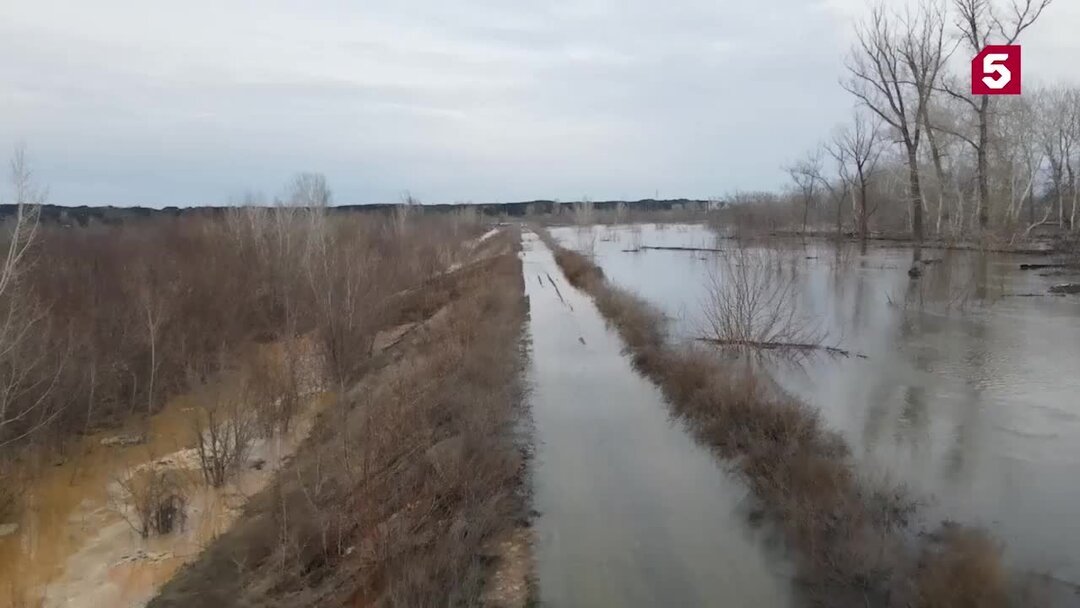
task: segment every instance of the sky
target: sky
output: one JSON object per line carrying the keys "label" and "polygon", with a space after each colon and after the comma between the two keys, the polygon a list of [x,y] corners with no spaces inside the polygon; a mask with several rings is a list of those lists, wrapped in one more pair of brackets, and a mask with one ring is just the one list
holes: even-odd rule
{"label": "sky", "polygon": [[[159,0],[0,0],[0,153],[22,143],[53,204],[166,205],[224,204],[256,191],[272,199],[299,170],[324,172],[339,204],[397,202],[406,191],[425,202],[610,199],[714,197],[739,189],[772,189],[784,185],[783,167],[850,117],[853,99],[839,86],[856,19],[867,11],[863,0],[563,0],[544,2],[397,0],[393,2]],[[1080,0],[1056,0],[1024,37],[1024,81],[1080,81]]]}

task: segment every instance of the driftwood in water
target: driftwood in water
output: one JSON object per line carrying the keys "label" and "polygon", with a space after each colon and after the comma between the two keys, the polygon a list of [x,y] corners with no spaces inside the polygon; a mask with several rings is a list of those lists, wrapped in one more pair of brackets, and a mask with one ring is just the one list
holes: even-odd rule
{"label": "driftwood in water", "polygon": [[676,246],[650,246],[644,245],[637,248],[629,249],[623,249],[622,252],[637,252],[645,250],[685,251],[694,252],[723,252],[723,249],[715,248],[692,247]]}
{"label": "driftwood in water", "polygon": [[720,346],[733,346],[746,347],[763,350],[786,350],[809,351],[818,351],[837,356],[849,357],[853,356],[864,359],[868,358],[865,354],[856,353],[836,347],[809,343],[779,342],[762,342],[746,340],[726,340],[711,338],[700,337],[696,340]]}
{"label": "driftwood in water", "polygon": [[1023,263],[1019,265],[1021,270],[1031,270],[1055,268],[1068,268],[1080,270],[1080,264],[1074,263]]}

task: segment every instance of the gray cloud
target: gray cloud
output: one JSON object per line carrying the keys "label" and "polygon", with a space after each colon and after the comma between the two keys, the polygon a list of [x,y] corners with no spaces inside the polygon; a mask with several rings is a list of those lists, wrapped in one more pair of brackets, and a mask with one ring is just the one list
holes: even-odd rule
{"label": "gray cloud", "polygon": [[[220,202],[249,188],[272,192],[296,170],[325,171],[341,202],[385,202],[407,188],[427,201],[512,200],[541,197],[711,196],[737,188],[774,188],[783,178],[780,166],[825,135],[833,124],[846,118],[852,102],[837,84],[861,0],[685,1],[674,3],[592,0],[537,3],[414,1],[364,4],[340,1],[229,3],[195,0],[185,3],[36,1],[3,3],[0,14],[0,147],[25,140],[55,203],[186,204]],[[1058,0],[1025,41],[1025,78],[1072,78],[1078,72],[1069,59],[1080,52],[1072,33],[1080,23],[1080,6]]]}

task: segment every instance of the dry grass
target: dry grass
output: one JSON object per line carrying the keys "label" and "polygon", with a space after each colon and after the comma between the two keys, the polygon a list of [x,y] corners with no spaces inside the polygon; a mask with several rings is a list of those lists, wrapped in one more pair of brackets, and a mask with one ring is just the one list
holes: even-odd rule
{"label": "dry grass", "polygon": [[925,550],[919,568],[917,605],[923,608],[1003,608],[1008,605],[1008,578],[1002,566],[1000,548],[979,531],[946,525]]}
{"label": "dry grass", "polygon": [[[980,532],[956,528],[938,553],[928,553],[920,570],[920,548],[912,546],[909,525],[915,505],[902,489],[874,485],[857,476],[846,444],[838,435],[825,429],[815,410],[761,382],[751,366],[733,366],[692,347],[674,347],[666,344],[663,316],[641,299],[604,281],[599,273],[583,267],[589,260],[561,249],[547,234],[541,233],[560,265],[568,264],[567,278],[591,294],[602,314],[618,328],[638,368],[662,387],[674,411],[687,422],[699,440],[733,461],[771,520],[784,531],[794,555],[801,583],[810,604],[824,606],[995,606],[1005,601],[1004,580],[996,549]],[[944,575],[966,577],[965,584],[980,590],[945,595]]]}
{"label": "dry grass", "polygon": [[[400,606],[477,605],[495,560],[491,545],[512,530],[524,513],[523,489],[524,457],[515,437],[520,401],[521,332],[524,310],[519,259],[511,252],[493,260],[428,284],[432,293],[401,296],[411,305],[409,315],[447,307],[396,347],[394,353],[374,359],[359,384],[341,396],[341,410],[323,415],[311,437],[270,488],[254,498],[240,522],[164,588],[151,606]],[[504,249],[512,237],[502,237]]]}
{"label": "dry grass", "polygon": [[603,272],[584,255],[575,251],[561,248],[555,251],[556,260],[571,284],[579,288],[588,289],[593,285],[603,281],[604,277]]}

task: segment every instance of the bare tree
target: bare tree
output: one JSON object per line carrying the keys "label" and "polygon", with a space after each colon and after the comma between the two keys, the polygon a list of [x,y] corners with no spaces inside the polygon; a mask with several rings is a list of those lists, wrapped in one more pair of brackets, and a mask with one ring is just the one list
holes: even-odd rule
{"label": "bare tree", "polygon": [[1070,189],[1075,191],[1075,173],[1072,160],[1077,141],[1077,93],[1063,87],[1041,90],[1035,97],[1039,128],[1039,138],[1050,168],[1050,176],[1057,203],[1058,226],[1065,226],[1065,203]]}
{"label": "bare tree", "polygon": [[883,3],[874,7],[868,20],[858,27],[856,44],[848,60],[849,77],[842,85],[894,130],[904,147],[908,168],[908,186],[911,208],[912,230],[915,240],[921,242],[923,235],[923,201],[919,172],[919,150],[923,129],[923,117],[946,58],[944,51],[944,8],[937,2],[926,2],[917,9],[898,15],[886,15]]}
{"label": "bare tree", "polygon": [[806,233],[810,208],[816,201],[816,187],[822,178],[822,156],[820,148],[815,148],[801,159],[786,168],[786,170],[796,185],[803,203],[802,226],[802,232]]}
{"label": "bare tree", "polygon": [[[1033,24],[1052,0],[1010,0],[1008,10],[995,9],[994,0],[953,0],[953,6],[958,15],[957,25],[963,41],[973,54],[992,44],[1010,45],[1016,42],[1023,31]],[[974,149],[976,156],[976,165],[978,188],[978,220],[981,228],[987,228],[989,221],[989,173],[987,156],[991,138],[990,127],[992,107],[991,95],[982,95],[975,98],[963,92],[963,88],[954,83],[943,88],[951,95],[967,103],[975,115],[977,123],[977,136],[973,139],[964,138]]]}
{"label": "bare tree", "polygon": [[248,408],[252,392],[249,378],[239,374],[227,374],[207,382],[192,381],[197,388],[202,406],[192,411],[190,419],[195,437],[195,446],[205,482],[213,487],[222,487],[231,474],[241,467],[247,458],[256,433],[254,418]]}
{"label": "bare tree", "polygon": [[332,200],[332,195],[324,175],[320,173],[304,172],[296,175],[288,191],[288,200],[292,205],[301,207],[324,208],[330,205]]}
{"label": "bare tree", "polygon": [[880,121],[870,117],[861,112],[856,112],[853,122],[838,129],[828,147],[829,152],[838,164],[842,179],[848,179],[857,193],[854,213],[856,217],[857,229],[860,239],[866,240],[868,233],[868,220],[873,211],[868,202],[870,182],[875,172],[882,150],[880,132]]}
{"label": "bare tree", "polygon": [[1006,187],[1009,193],[1009,205],[1005,212],[1005,217],[1010,225],[1016,224],[1020,219],[1026,200],[1027,204],[1029,225],[1035,223],[1035,187],[1039,172],[1045,158],[1045,152],[1039,141],[1038,118],[1030,98],[1024,97],[1012,97],[1004,100],[998,113],[998,130],[997,147],[1002,158],[1002,164],[1006,173]]}
{"label": "bare tree", "polygon": [[0,447],[26,437],[50,423],[61,411],[53,406],[50,397],[62,369],[63,358],[54,362],[50,352],[35,338],[45,323],[45,313],[25,287],[24,280],[32,267],[30,252],[37,232],[40,207],[46,196],[46,191],[35,185],[24,151],[21,146],[16,148],[10,164],[10,177],[16,208],[15,215],[8,229],[6,250],[0,270]]}

